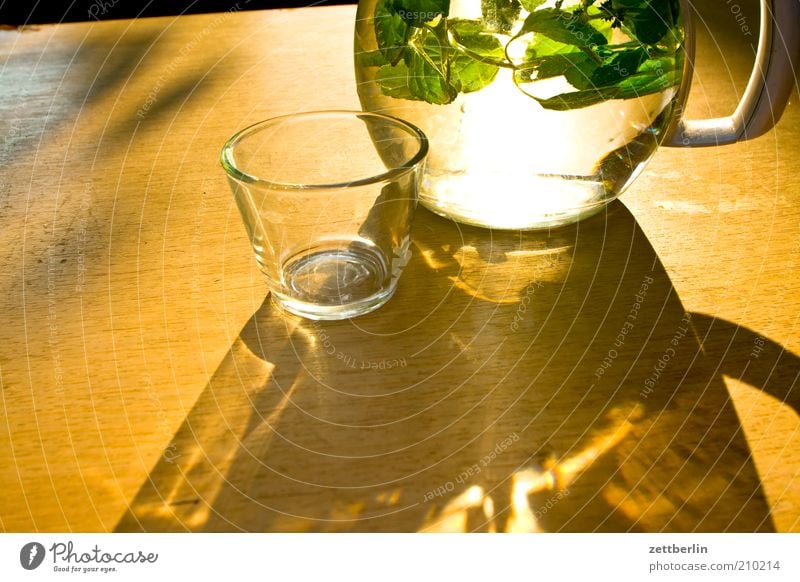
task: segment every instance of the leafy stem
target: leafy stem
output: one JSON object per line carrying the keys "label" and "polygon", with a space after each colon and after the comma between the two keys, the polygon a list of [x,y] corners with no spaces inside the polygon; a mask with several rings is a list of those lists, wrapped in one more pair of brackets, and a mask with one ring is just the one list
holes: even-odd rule
{"label": "leafy stem", "polygon": [[[366,53],[360,62],[379,67],[375,77],[385,95],[401,99],[421,100],[434,104],[450,104],[459,94],[478,91],[493,81],[501,67],[514,69],[515,82],[519,85],[554,77],[564,77],[574,90],[545,99],[535,97],[544,108],[569,109],[589,106],[603,100],[633,98],[662,91],[680,82],[682,36],[677,22],[678,2],[674,0],[584,0],[565,8],[563,0],[556,1],[554,7],[543,6],[545,0],[481,0],[481,18],[473,20],[449,17],[450,0],[378,0],[373,18],[378,51]],[[512,60],[510,47],[517,42],[526,42],[525,55]],[[616,30],[629,40],[619,39]]]}

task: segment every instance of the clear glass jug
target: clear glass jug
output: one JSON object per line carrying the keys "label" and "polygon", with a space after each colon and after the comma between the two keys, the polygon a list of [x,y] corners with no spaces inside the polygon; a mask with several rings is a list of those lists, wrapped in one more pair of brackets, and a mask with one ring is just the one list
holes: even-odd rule
{"label": "clear glass jug", "polygon": [[771,129],[783,110],[795,81],[793,65],[800,61],[800,4],[795,0],[762,0],[760,35],[755,67],[739,107],[731,117],[696,121],[681,119],[690,84],[694,37],[689,0],[360,0],[355,31],[355,69],[362,108],[407,119],[427,133],[432,146],[419,201],[436,213],[467,224],[502,229],[538,229],[570,223],[597,212],[623,192],[644,167],[659,145],[685,146],[718,145],[755,137]]}

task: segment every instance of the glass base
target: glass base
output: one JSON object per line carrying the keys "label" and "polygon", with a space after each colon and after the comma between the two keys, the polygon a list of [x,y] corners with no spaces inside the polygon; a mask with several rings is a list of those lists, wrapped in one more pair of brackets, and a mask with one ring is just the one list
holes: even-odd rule
{"label": "glass base", "polygon": [[595,215],[616,198],[611,198],[590,206],[579,208],[570,208],[555,212],[525,216],[512,220],[506,220],[500,221],[474,214],[459,212],[452,207],[443,207],[428,200],[420,198],[420,203],[429,210],[445,218],[467,225],[498,230],[523,230],[530,231],[551,229],[572,224]]}
{"label": "glass base", "polygon": [[377,247],[358,240],[323,240],[314,246],[297,253],[287,259],[281,269],[282,288],[272,290],[273,302],[286,311],[312,320],[341,320],[369,313],[384,304],[393,294],[398,280],[398,276],[391,276],[387,262]]}
{"label": "glass base", "polygon": [[271,292],[272,303],[277,307],[287,312],[307,319],[319,321],[333,321],[353,318],[373,312],[390,300],[396,289],[396,283],[389,288],[364,299],[351,303],[339,305],[322,305],[300,301],[276,292]]}
{"label": "glass base", "polygon": [[548,229],[570,224],[595,214],[616,197],[615,193],[609,191],[607,184],[591,177],[542,175],[519,172],[513,175],[507,175],[492,168],[481,167],[473,171],[461,173],[428,171],[423,180],[419,196],[420,202],[433,212],[461,223],[499,230],[531,230]]}

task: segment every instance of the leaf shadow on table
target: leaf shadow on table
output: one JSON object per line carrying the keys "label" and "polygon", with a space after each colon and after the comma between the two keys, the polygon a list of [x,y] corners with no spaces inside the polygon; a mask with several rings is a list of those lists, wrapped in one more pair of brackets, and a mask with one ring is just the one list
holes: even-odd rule
{"label": "leaf shadow on table", "polygon": [[[141,65],[141,60],[155,43],[158,31],[149,30],[120,37],[107,34],[100,28],[80,39],[76,38],[63,41],[60,49],[16,50],[9,55],[0,79],[4,81],[0,101],[9,109],[9,116],[3,121],[17,127],[8,140],[2,151],[5,163],[20,162],[47,146],[51,135],[71,125],[77,127],[79,116],[92,112],[96,118],[98,112],[93,109],[121,91]],[[35,115],[35,106],[30,101],[50,101],[46,115]],[[55,88],[52,77],[70,80]]]}
{"label": "leaf shadow on table", "polygon": [[[202,163],[158,165],[169,158],[168,140],[197,128],[195,104],[203,103],[222,68],[218,54],[198,47],[198,41],[177,30],[168,22],[161,20],[55,29],[50,40],[31,47],[23,43],[10,53],[0,74],[0,109],[8,113],[0,118],[0,165],[9,179],[0,179],[0,244],[27,248],[36,263],[25,271],[7,268],[8,275],[0,281],[0,293],[21,295],[23,286],[29,293],[53,295],[57,302],[74,300],[76,284],[83,289],[85,272],[75,279],[74,263],[97,267],[107,263],[107,253],[142,243],[146,207],[156,198],[148,193],[186,191],[195,197],[198,187],[187,184],[186,175],[196,176]],[[184,159],[216,159],[217,145],[182,140],[179,151],[195,151]],[[27,224],[34,216],[51,215],[41,234],[32,237]],[[51,252],[56,254],[59,284],[55,289],[47,289],[53,274]],[[86,288],[106,285],[106,273],[101,277],[85,276]],[[58,188],[53,189],[52,176],[58,177]],[[129,153],[135,152],[136,163],[130,163]],[[161,228],[154,236],[164,239]],[[125,263],[117,257],[115,264]]]}
{"label": "leaf shadow on table", "polygon": [[[84,131],[98,120],[104,121],[95,141],[100,160],[109,156],[108,151],[129,149],[136,129],[143,123],[154,125],[172,121],[189,99],[201,99],[219,70],[219,61],[215,55],[200,51],[177,54],[171,42],[182,48],[192,48],[196,42],[178,44],[169,25],[156,21],[126,28],[98,26],[89,30],[83,38],[67,36],[58,48],[30,50],[19,49],[10,54],[0,75],[0,102],[10,114],[0,121],[0,130],[6,137],[4,147],[0,147],[0,159],[4,164],[23,163],[33,154],[49,156],[48,146],[55,136]],[[48,101],[47,115],[35,115],[36,107],[31,101]],[[190,57],[196,66],[174,70]],[[60,144],[55,156],[64,156],[64,147]],[[63,79],[58,86],[54,86],[53,77]]]}
{"label": "leaf shadow on table", "polygon": [[314,323],[281,314],[267,300],[248,322],[117,528],[121,531],[770,531],[775,528],[742,427],[721,375],[732,372],[798,409],[797,391],[790,392],[800,369],[799,359],[764,338],[756,358],[751,355],[756,335],[737,326],[685,311],[658,257],[627,208],[616,202],[607,211],[580,224],[543,234],[494,232],[457,225],[425,211],[418,212],[414,230],[415,250],[394,298],[378,312],[351,321]]}

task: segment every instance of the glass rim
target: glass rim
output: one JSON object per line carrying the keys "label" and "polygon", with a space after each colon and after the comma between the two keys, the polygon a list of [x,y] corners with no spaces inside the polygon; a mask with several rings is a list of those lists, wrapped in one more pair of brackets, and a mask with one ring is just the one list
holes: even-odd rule
{"label": "glass rim", "polygon": [[[351,110],[328,110],[306,111],[272,117],[253,124],[237,132],[226,141],[221,150],[220,163],[228,175],[235,180],[249,184],[259,185],[279,190],[296,191],[339,189],[374,184],[397,178],[412,171],[424,161],[429,151],[429,140],[422,130],[411,123],[397,117],[380,113]],[[233,159],[233,151],[238,143],[268,126],[284,120],[323,117],[323,116],[356,118],[363,117],[382,119],[402,128],[417,139],[419,146],[415,154],[404,163],[379,174],[351,181],[322,184],[302,184],[267,180],[248,173],[237,167]]]}

